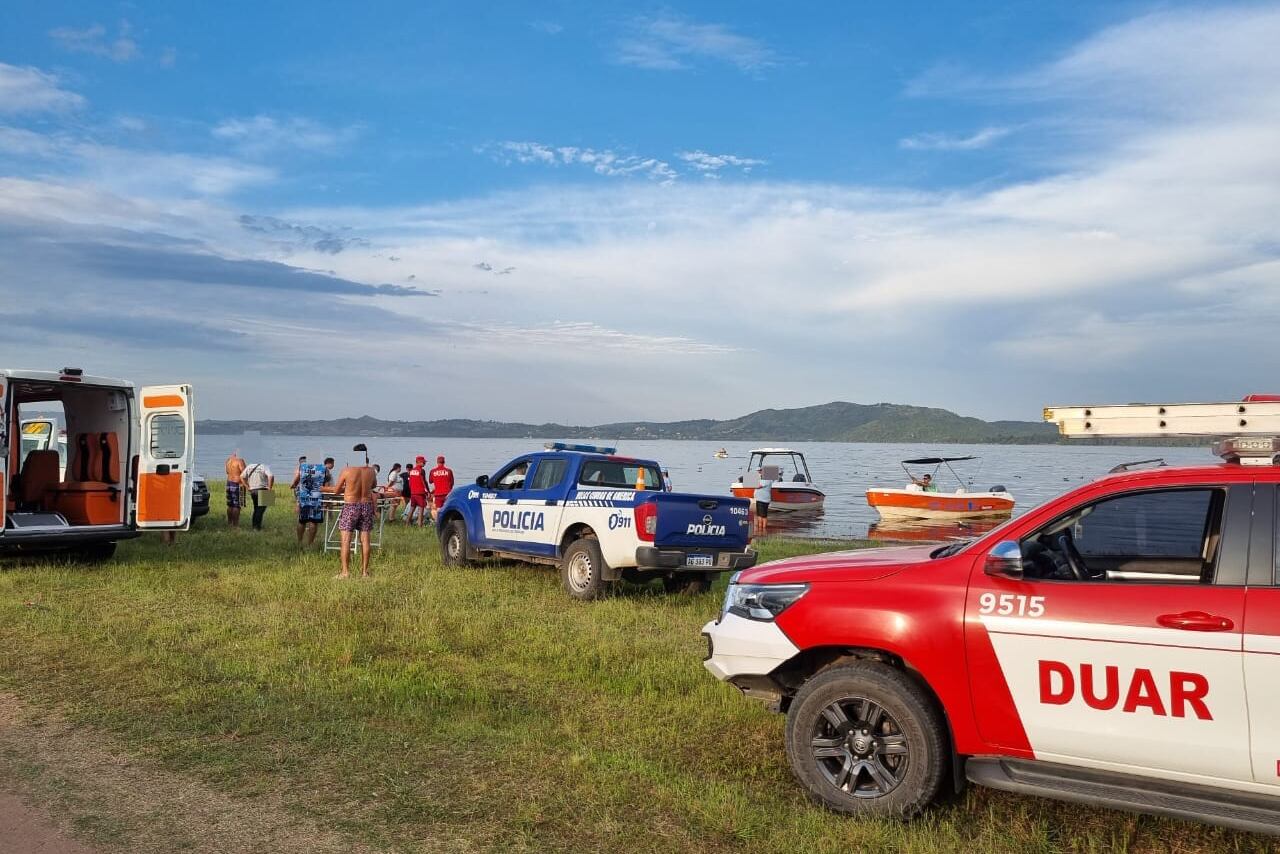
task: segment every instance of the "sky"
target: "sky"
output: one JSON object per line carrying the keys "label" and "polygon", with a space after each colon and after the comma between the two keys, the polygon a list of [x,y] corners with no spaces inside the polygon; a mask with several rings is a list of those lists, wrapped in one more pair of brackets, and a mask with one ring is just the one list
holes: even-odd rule
{"label": "sky", "polygon": [[637,419],[730,418],[752,411],[842,400],[939,406],[977,417],[1036,420],[1045,404],[1223,400],[1280,387],[1280,5],[1161,2],[804,4],[754,2],[332,3],[15,2],[0,8],[0,366],[192,383],[203,418],[467,418],[584,424]]}

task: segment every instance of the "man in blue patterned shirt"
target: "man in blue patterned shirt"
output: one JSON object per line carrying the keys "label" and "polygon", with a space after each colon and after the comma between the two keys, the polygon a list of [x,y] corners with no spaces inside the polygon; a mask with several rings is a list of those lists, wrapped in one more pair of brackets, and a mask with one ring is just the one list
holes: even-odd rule
{"label": "man in blue patterned shirt", "polygon": [[321,488],[329,483],[331,478],[329,470],[325,465],[311,464],[300,461],[296,475],[291,486],[297,497],[298,516],[297,537],[299,546],[304,548],[313,545],[317,533],[318,525],[323,521],[322,496]]}

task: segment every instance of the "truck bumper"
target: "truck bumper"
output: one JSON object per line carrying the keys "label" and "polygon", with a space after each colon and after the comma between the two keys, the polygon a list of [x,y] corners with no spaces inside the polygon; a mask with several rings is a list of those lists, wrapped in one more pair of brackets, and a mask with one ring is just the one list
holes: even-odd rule
{"label": "truck bumper", "polygon": [[24,531],[7,528],[0,537],[0,554],[16,554],[55,551],[103,542],[112,542],[139,537],[141,532],[127,526],[95,526],[79,528],[74,527],[52,531]]}
{"label": "truck bumper", "polygon": [[701,631],[707,642],[707,655],[703,665],[718,679],[737,683],[745,677],[765,676],[796,655],[800,651],[774,622],[751,620],[732,614],[724,614],[720,620],[707,623]]}
{"label": "truck bumper", "polygon": [[718,572],[730,570],[734,571],[749,568],[755,565],[757,558],[756,553],[749,549],[743,552],[720,551],[712,549],[695,552],[699,554],[710,554],[713,559],[711,565],[688,565],[689,550],[681,549],[665,549],[649,546],[643,546],[636,549],[636,567],[641,570],[663,570],[697,572]]}

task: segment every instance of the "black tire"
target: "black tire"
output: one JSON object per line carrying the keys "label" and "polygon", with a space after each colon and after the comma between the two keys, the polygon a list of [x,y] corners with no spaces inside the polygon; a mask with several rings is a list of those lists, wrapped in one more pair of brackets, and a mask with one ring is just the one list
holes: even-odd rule
{"label": "black tire", "polygon": [[907,675],[883,663],[866,661],[825,669],[803,685],[790,706],[786,727],[786,749],[794,775],[815,801],[833,810],[857,816],[911,818],[936,798],[947,770],[949,754],[945,725],[931,697]]}
{"label": "black tire", "polygon": [[691,596],[704,594],[711,589],[712,580],[709,576],[701,574],[678,574],[671,576],[667,576],[662,579],[664,591],[669,594],[687,595]]}
{"label": "black tire", "polygon": [[471,549],[466,525],[463,520],[455,518],[448,522],[443,530],[440,538],[442,553],[442,561],[447,566],[462,566],[469,563]]}
{"label": "black tire", "polygon": [[561,562],[561,578],[564,589],[572,598],[583,601],[588,601],[603,598],[612,592],[613,582],[603,578],[607,568],[598,543],[594,538],[584,537],[575,541],[566,549]]}
{"label": "black tire", "polygon": [[76,547],[67,552],[67,556],[73,563],[92,564],[101,563],[111,559],[116,551],[117,543],[113,541],[93,543]]}

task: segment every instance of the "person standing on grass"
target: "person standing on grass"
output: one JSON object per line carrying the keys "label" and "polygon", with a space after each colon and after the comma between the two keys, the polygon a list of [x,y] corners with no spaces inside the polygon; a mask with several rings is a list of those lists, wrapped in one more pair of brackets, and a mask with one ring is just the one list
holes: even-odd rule
{"label": "person standing on grass", "polygon": [[409,472],[410,500],[410,507],[408,522],[412,526],[416,517],[418,526],[422,527],[428,514],[428,486],[427,473],[425,467],[425,457],[417,456],[413,469]]}
{"label": "person standing on grass", "polygon": [[453,489],[455,481],[453,471],[445,465],[445,459],[444,455],[439,455],[436,460],[437,464],[429,473],[428,478],[432,495],[432,515],[433,519],[438,516],[450,491]]}
{"label": "person standing on grass", "polygon": [[756,533],[762,536],[767,533],[769,505],[772,499],[772,490],[773,480],[763,478],[763,469],[759,469],[760,484],[755,490],[753,495],[755,507],[756,521]]}
{"label": "person standing on grass", "polygon": [[399,475],[400,479],[401,493],[403,501],[403,511],[401,515],[401,521],[407,524],[412,509],[411,498],[411,493],[410,474],[413,468],[413,462],[406,462],[403,467]]}
{"label": "person standing on grass", "polygon": [[318,528],[323,519],[322,494],[321,490],[330,480],[329,472],[321,465],[307,464],[304,457],[300,463],[298,472],[291,485],[297,495],[297,540],[300,547],[310,547],[314,542]]}
{"label": "person standing on grass", "polygon": [[[338,522],[341,539],[340,554],[341,571],[334,578],[345,579],[350,578],[349,567],[353,534],[358,534],[361,551],[361,578],[371,577],[370,567],[371,533],[377,514],[377,480],[373,468],[368,465],[366,456],[366,464],[362,466],[348,466],[343,469],[335,485],[323,487],[323,492],[343,495],[344,503]],[[353,450],[368,452],[365,444],[357,444]]]}
{"label": "person standing on grass", "polygon": [[233,451],[226,461],[225,465],[226,477],[226,504],[227,520],[230,527],[238,529],[241,510],[245,504],[241,477],[246,465],[245,460],[240,457],[238,449]]}
{"label": "person standing on grass", "polygon": [[272,502],[272,491],[274,487],[274,476],[269,467],[262,463],[255,463],[246,467],[241,476],[242,487],[249,492],[253,504],[252,529],[260,532],[263,528],[262,523],[266,511]]}

